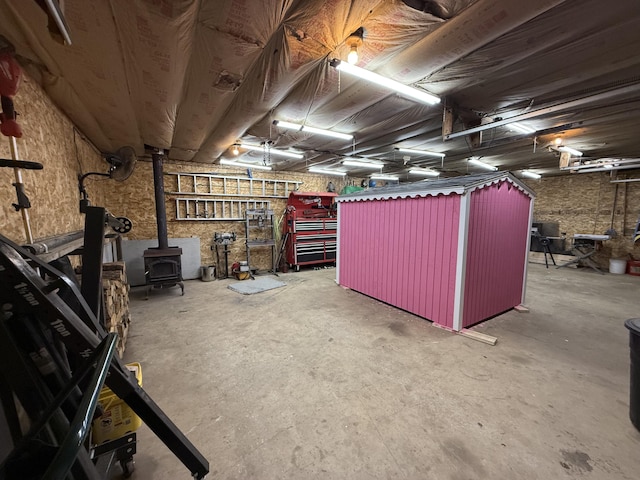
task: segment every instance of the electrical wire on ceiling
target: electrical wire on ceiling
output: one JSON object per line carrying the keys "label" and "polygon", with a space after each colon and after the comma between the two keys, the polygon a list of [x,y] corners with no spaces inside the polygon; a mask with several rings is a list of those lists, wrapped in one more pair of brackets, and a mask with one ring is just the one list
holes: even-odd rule
{"label": "electrical wire on ceiling", "polygon": [[80,157],[78,148],[77,139],[78,137],[96,153],[100,156],[103,156],[103,152],[102,152],[87,138],[74,126],[72,129],[73,133],[74,148],[75,152],[76,159],[80,169],[79,174],[83,174],[84,170]]}

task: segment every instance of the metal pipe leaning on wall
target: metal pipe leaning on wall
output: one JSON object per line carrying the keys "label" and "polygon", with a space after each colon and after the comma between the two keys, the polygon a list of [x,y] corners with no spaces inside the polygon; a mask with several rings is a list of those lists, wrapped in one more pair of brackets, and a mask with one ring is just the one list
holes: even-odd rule
{"label": "metal pipe leaning on wall", "polygon": [[43,239],[37,242],[25,244],[23,247],[32,253],[38,255],[50,252],[53,249],[60,247],[73,241],[83,237],[83,229],[75,232],[67,233]]}

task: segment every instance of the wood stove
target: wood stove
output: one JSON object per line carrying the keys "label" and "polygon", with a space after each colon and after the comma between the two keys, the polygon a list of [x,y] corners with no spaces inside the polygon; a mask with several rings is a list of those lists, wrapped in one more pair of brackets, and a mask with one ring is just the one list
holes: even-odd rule
{"label": "wood stove", "polygon": [[171,247],[164,249],[156,248],[152,248],[145,250],[143,255],[144,259],[145,277],[146,285],[152,288],[167,288],[179,285],[184,293],[184,285],[182,280],[181,265],[181,261],[182,249],[178,247]]}
{"label": "wood stove", "polygon": [[169,247],[168,242],[167,224],[164,191],[163,166],[163,153],[160,149],[152,154],[156,211],[158,242],[158,247],[145,250],[143,254],[145,271],[145,282],[147,286],[147,298],[151,288],[168,288],[179,285],[184,296],[184,285],[182,276],[181,261],[182,249],[178,247]]}

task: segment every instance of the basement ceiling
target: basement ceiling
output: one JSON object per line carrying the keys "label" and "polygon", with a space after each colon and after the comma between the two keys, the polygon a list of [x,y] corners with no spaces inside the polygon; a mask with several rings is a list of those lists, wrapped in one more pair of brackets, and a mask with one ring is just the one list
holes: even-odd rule
{"label": "basement ceiling", "polygon": [[[73,44],[64,46],[49,33],[47,13],[33,0],[1,0],[0,33],[12,42],[22,65],[97,147],[107,153],[127,144],[144,154],[144,144],[167,150],[170,159],[214,164],[225,158],[256,164],[270,163],[274,170],[303,171],[312,166],[341,170],[358,177],[372,171],[342,164],[347,156],[383,162],[382,172],[400,175],[401,180],[414,179],[407,173],[410,167],[429,167],[450,176],[481,171],[467,160],[472,156],[501,170],[529,170],[546,175],[559,174],[559,153],[549,148],[556,137],[584,154],[584,158],[638,157],[640,107],[640,9],[637,0],[596,1],[540,0],[350,0],[65,0],[63,9]],[[361,27],[364,32],[357,66],[440,96],[439,105],[422,104],[336,70],[329,62],[333,58],[345,60],[350,49],[347,38]],[[527,135],[504,126],[484,130],[480,136],[465,135],[443,140],[443,112],[446,108],[453,132],[520,115],[529,117],[519,122],[536,131]],[[354,135],[351,141],[283,129],[273,124],[276,119]],[[401,152],[400,147],[444,153],[444,158]],[[231,147],[240,142],[261,147],[256,151],[243,149],[234,157]],[[273,154],[276,149],[302,153],[302,159],[284,158]]]}

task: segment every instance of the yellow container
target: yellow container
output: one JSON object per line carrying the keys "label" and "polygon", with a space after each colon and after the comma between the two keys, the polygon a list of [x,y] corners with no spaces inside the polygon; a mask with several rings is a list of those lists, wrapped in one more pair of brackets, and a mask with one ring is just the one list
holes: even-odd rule
{"label": "yellow container", "polygon": [[[94,420],[92,426],[92,440],[94,444],[99,444],[119,438],[137,430],[141,426],[142,422],[140,418],[135,414],[131,408],[113,393],[111,389],[105,386],[101,391],[99,397],[99,406],[102,408],[103,414]],[[129,363],[126,367],[134,373],[139,385],[142,385],[142,369],[140,363]]]}

